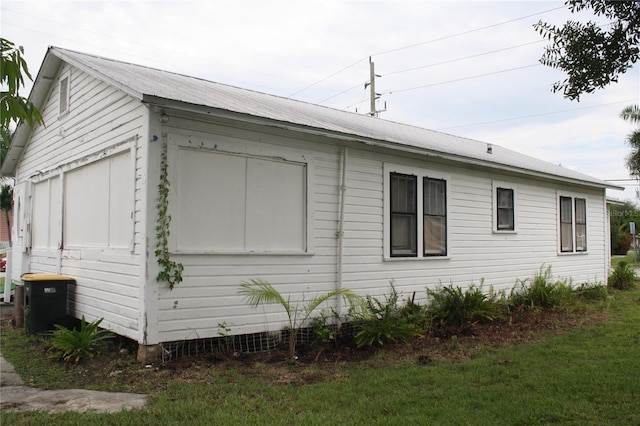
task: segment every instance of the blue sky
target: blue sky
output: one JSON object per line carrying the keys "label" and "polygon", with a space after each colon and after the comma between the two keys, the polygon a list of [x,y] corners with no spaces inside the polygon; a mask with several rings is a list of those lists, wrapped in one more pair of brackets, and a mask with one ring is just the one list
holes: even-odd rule
{"label": "blue sky", "polygon": [[[593,19],[589,12],[571,15],[561,1],[331,1],[204,1],[200,2],[146,1],[44,2],[3,0],[0,4],[0,34],[25,48],[25,55],[34,77],[50,45],[104,56],[363,114],[369,111],[369,93],[363,86],[369,79],[369,56],[376,65],[376,91],[382,94],[378,108],[382,118],[498,144],[605,180],[630,179],[623,162],[629,151],[623,140],[634,128],[618,117],[624,106],[640,102],[640,63],[620,78],[619,82],[595,93],[582,96],[580,102],[571,101],[551,92],[551,85],[564,75],[537,63],[546,44],[532,26],[540,20],[562,25],[567,19]],[[635,199],[636,181],[617,181],[628,186],[626,191],[608,191],[609,196],[621,199]]]}

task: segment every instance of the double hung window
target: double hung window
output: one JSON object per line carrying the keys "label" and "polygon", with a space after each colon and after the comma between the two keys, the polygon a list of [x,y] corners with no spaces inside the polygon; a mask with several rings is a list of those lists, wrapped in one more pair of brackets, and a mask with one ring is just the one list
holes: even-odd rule
{"label": "double hung window", "polygon": [[559,196],[559,214],[560,236],[560,251],[564,253],[583,252],[587,251],[587,228],[586,205],[586,199],[567,196]]}
{"label": "double hung window", "polygon": [[514,202],[514,190],[510,188],[506,188],[498,187],[496,190],[497,211],[496,218],[497,219],[496,228],[499,231],[512,231],[515,229]]}
{"label": "double hung window", "polygon": [[388,256],[393,257],[413,257],[417,258],[439,256],[446,256],[448,252],[447,205],[447,183],[445,179],[433,178],[416,173],[389,172],[386,176],[388,180],[388,195],[385,206],[388,210],[389,223],[387,224]]}

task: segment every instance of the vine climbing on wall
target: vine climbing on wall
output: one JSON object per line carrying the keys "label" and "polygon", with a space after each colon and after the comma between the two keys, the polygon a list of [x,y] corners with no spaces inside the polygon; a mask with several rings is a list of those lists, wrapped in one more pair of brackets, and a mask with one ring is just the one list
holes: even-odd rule
{"label": "vine climbing on wall", "polygon": [[156,231],[156,248],[155,253],[160,270],[157,276],[157,282],[166,282],[171,290],[182,281],[183,264],[172,260],[170,254],[168,244],[169,241],[171,217],[168,211],[170,183],[168,177],[167,146],[165,142],[162,149],[161,160],[160,181],[158,187],[157,218]]}

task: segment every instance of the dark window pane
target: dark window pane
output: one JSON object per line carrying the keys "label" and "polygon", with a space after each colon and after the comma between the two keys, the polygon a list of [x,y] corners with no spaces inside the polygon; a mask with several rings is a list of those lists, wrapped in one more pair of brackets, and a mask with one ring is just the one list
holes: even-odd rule
{"label": "dark window pane", "polygon": [[404,256],[413,257],[417,256],[417,177],[412,175],[407,175],[395,173],[391,173],[390,178],[390,210],[391,222],[390,224],[391,256]]}
{"label": "dark window pane", "polygon": [[514,202],[513,189],[501,188],[497,188],[497,230],[514,230]]}
{"label": "dark window pane", "polygon": [[407,215],[393,215],[392,218],[391,228],[393,231],[391,237],[391,251],[393,255],[417,255],[416,226],[416,217]]}

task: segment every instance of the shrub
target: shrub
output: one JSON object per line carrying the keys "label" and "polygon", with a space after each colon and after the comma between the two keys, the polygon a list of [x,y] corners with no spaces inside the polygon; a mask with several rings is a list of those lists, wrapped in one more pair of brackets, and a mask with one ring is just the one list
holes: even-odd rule
{"label": "shrub", "polygon": [[114,337],[113,333],[108,330],[99,328],[102,318],[91,323],[87,323],[83,316],[80,323],[80,329],[73,328],[71,330],[61,325],[55,324],[56,329],[48,333],[52,338],[49,349],[52,353],[51,358],[69,362],[79,363],[83,358],[93,358],[99,351],[102,345],[106,340]]}
{"label": "shrub", "polygon": [[615,289],[622,290],[627,290],[631,289],[635,286],[635,282],[637,277],[633,268],[625,261],[621,261],[615,268],[612,274],[608,280],[608,286]]}
{"label": "shrub", "polygon": [[612,254],[617,255],[626,255],[631,247],[632,242],[632,238],[631,234],[627,233],[618,236],[613,242],[612,249]]}
{"label": "shrub", "polygon": [[574,293],[577,300],[582,301],[600,301],[605,300],[609,297],[608,292],[606,286],[599,284],[592,284],[584,283],[579,286],[573,290]]}
{"label": "shrub", "polygon": [[497,312],[496,304],[494,295],[487,296],[480,288],[472,285],[464,291],[459,287],[455,287],[451,286],[441,288],[435,291],[426,290],[431,300],[428,309],[431,313],[434,324],[441,327],[446,326],[451,326],[463,331],[479,321],[493,321]]}
{"label": "shrub", "polygon": [[363,313],[354,315],[354,324],[357,331],[354,337],[354,341],[359,348],[364,346],[381,345],[389,341],[393,342],[404,341],[420,333],[419,327],[410,320],[409,310],[415,312],[416,306],[414,303],[408,310],[403,312],[403,308],[398,305],[399,294],[391,283],[391,293],[385,297],[383,301],[377,298],[370,296],[366,297],[365,305],[366,309]]}
{"label": "shrub", "polygon": [[571,285],[565,281],[561,281],[554,283],[551,278],[551,266],[548,266],[544,271],[542,266],[535,276],[530,286],[526,285],[528,280],[519,280],[519,289],[512,289],[510,298],[513,306],[531,309],[542,309],[562,306],[572,302],[574,298]]}

